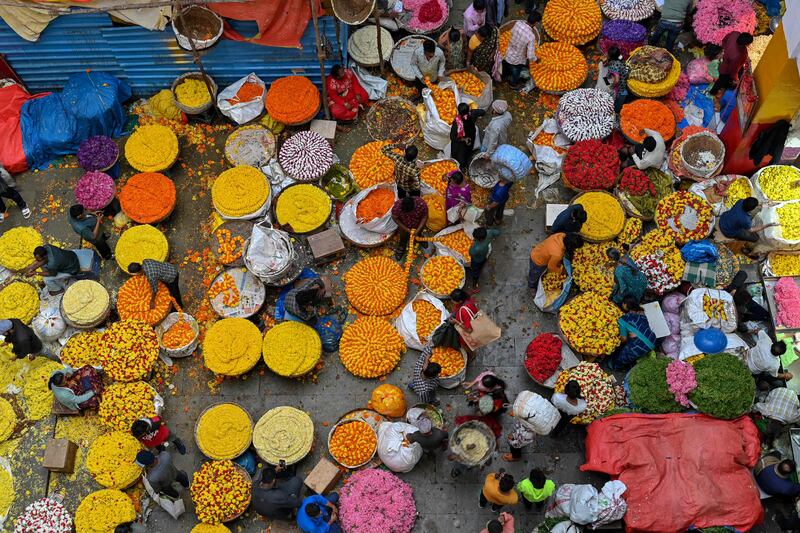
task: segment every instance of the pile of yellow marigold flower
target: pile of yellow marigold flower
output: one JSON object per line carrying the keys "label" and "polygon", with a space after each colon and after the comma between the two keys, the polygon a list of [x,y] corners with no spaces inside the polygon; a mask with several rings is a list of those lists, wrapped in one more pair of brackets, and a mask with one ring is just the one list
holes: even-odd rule
{"label": "pile of yellow marigold flower", "polygon": [[125,157],[133,168],[141,172],[159,172],[171,167],[177,158],[179,149],[177,136],[170,128],[157,124],[151,124],[138,127],[129,138],[125,145]]}
{"label": "pile of yellow marigold flower", "polygon": [[465,271],[462,265],[454,258],[450,256],[433,256],[424,263],[421,273],[421,278],[423,285],[436,294],[443,295],[448,295],[454,290],[462,286],[465,275]]}
{"label": "pile of yellow marigold flower", "polygon": [[796,181],[800,180],[800,169],[786,165],[775,165],[766,167],[759,171],[757,179],[758,185],[763,193],[768,199],[778,201],[787,201],[800,199],[800,188],[793,185]]}
{"label": "pile of yellow marigold flower", "polygon": [[44,244],[43,240],[39,232],[30,227],[24,226],[12,228],[4,232],[0,237],[0,265],[13,271],[19,271],[24,269],[34,262],[33,252],[35,248]]}
{"label": "pile of yellow marigold flower", "polygon": [[75,514],[75,523],[76,533],[106,533],[113,532],[117,526],[135,520],[136,512],[133,502],[125,493],[117,489],[103,489],[87,495],[80,503]]}
{"label": "pile of yellow marigold flower", "polygon": [[773,274],[778,277],[789,276],[796,276],[800,275],[800,255],[776,252],[769,255],[769,264]]}
{"label": "pile of yellow marigold flower", "polygon": [[175,96],[178,102],[185,106],[195,108],[200,107],[207,103],[211,98],[207,85],[204,80],[193,78],[185,78],[182,82],[175,87]]}
{"label": "pile of yellow marigold flower", "polygon": [[356,149],[351,158],[349,168],[354,177],[356,183],[362,190],[378,184],[388,182],[393,180],[394,170],[394,162],[383,154],[381,149],[391,143],[387,141],[372,141]]}
{"label": "pile of yellow marigold flower", "polygon": [[98,413],[100,419],[103,424],[111,429],[121,431],[130,431],[132,424],[139,418],[156,416],[154,401],[156,392],[148,383],[140,381],[129,383],[114,383],[105,388],[103,393]]}
{"label": "pile of yellow marigold flower", "polygon": [[193,477],[190,488],[191,497],[196,507],[196,513],[200,521],[212,524],[229,521],[243,512],[250,503],[251,493],[251,484],[241,469],[228,459],[220,461],[210,461],[203,464]]}
{"label": "pile of yellow marigold flower", "polygon": [[542,18],[542,24],[544,29],[550,37],[557,41],[572,44],[584,44],[595,38],[600,32],[602,28],[602,16],[600,8],[595,0],[550,0],[546,5]]}
{"label": "pile of yellow marigold flower", "polygon": [[471,259],[469,253],[469,249],[473,243],[473,239],[462,230],[459,230],[434,239],[457,253],[468,263]]}
{"label": "pile of yellow marigold flower", "polygon": [[248,413],[237,405],[230,403],[223,403],[214,406],[205,411],[198,420],[196,430],[196,439],[201,452],[209,458],[219,460],[232,459],[238,456],[250,445],[252,436],[252,422]]}
{"label": "pile of yellow marigold flower", "polygon": [[365,422],[360,420],[344,421],[334,429],[329,440],[329,451],[336,461],[346,467],[354,468],[366,463],[374,456],[377,446],[377,437],[373,428]]}
{"label": "pile of yellow marigold flower", "polygon": [[279,224],[283,225],[288,224],[293,232],[306,233],[315,230],[327,222],[331,212],[331,201],[329,196],[320,188],[312,184],[297,184],[287,188],[278,196],[275,206],[275,213]]}
{"label": "pile of yellow marigold flower", "polygon": [[103,333],[103,341],[107,346],[107,350],[103,358],[104,362],[103,366],[107,375],[116,381],[130,382],[140,379],[151,371],[158,357],[159,347],[157,335],[151,326],[139,320],[126,319],[114,323]]}
{"label": "pile of yellow marigold flower", "polygon": [[401,354],[406,349],[404,341],[395,328],[387,321],[378,317],[369,316],[359,318],[344,329],[340,342],[339,356],[345,368],[350,372],[358,377],[371,378],[384,376],[392,371],[399,362]]}
{"label": "pile of yellow marigold flower", "polygon": [[625,216],[623,208],[615,197],[605,192],[596,191],[584,193],[573,202],[583,206],[587,214],[587,219],[581,229],[581,235],[585,238],[597,241],[603,241],[615,238],[623,229],[625,222]]}
{"label": "pile of yellow marigold flower", "polygon": [[572,262],[573,274],[575,282],[582,292],[595,292],[605,297],[610,297],[614,286],[613,268],[605,266],[610,261],[606,254],[608,244],[602,243],[584,243],[584,245],[575,251]]}
{"label": "pile of yellow marigold flower", "polygon": [[752,187],[748,178],[743,176],[734,180],[727,189],[724,201],[725,206],[729,208],[733,206],[737,201],[745,199],[753,195]]}
{"label": "pile of yellow marigold flower", "polygon": [[15,318],[28,325],[35,315],[39,313],[40,305],[38,291],[31,285],[27,283],[15,281],[8,285],[0,291],[0,318],[7,319]]}
{"label": "pile of yellow marigold flower", "polygon": [[610,355],[620,344],[620,331],[617,321],[622,315],[622,311],[607,298],[594,292],[587,292],[578,295],[564,305],[559,311],[559,326],[571,346],[579,353],[593,355]]}
{"label": "pile of yellow marigold flower", "polygon": [[87,469],[97,483],[105,488],[123,489],[136,482],[141,475],[142,469],[135,464],[136,455],[142,448],[140,443],[130,432],[129,427],[127,431],[113,431],[99,436],[91,444],[86,459],[86,465]]}
{"label": "pile of yellow marigold flower", "polygon": [[23,395],[25,403],[27,418],[31,420],[40,420],[51,414],[52,409],[53,395],[48,386],[49,379],[52,373],[57,370],[63,370],[63,365],[52,361],[48,360],[33,368],[26,377],[23,386]]}
{"label": "pile of yellow marigold flower", "polygon": [[90,325],[101,319],[108,310],[110,301],[110,297],[105,287],[96,281],[90,280],[81,280],[68,287],[63,296],[61,306],[64,318],[75,325]]}
{"label": "pile of yellow marigold flower", "polygon": [[780,224],[781,235],[784,240],[800,240],[800,203],[787,203],[777,208],[777,212]]}
{"label": "pile of yellow marigold flower", "polygon": [[82,331],[71,336],[63,347],[60,353],[61,360],[66,364],[74,368],[79,368],[85,365],[102,366],[101,357],[103,349],[103,332],[97,331]]}
{"label": "pile of yellow marigold flower", "polygon": [[237,376],[245,373],[254,367],[261,355],[261,333],[256,325],[244,318],[226,318],[214,323],[208,330],[203,341],[203,354],[206,367],[216,374],[230,376]]}
{"label": "pile of yellow marigold flower", "polygon": [[625,244],[629,245],[640,239],[643,227],[641,219],[631,217],[627,219],[621,233],[617,238],[617,241],[621,244]]}
{"label": "pile of yellow marigold flower", "polygon": [[552,272],[548,270],[541,278],[543,288],[548,292],[557,291],[562,291],[564,282],[566,281],[566,272]]}
{"label": "pile of yellow marigold flower", "polygon": [[433,348],[430,362],[435,362],[441,366],[441,377],[445,378],[453,376],[461,372],[465,365],[463,354],[458,350],[451,347],[444,346]]}
{"label": "pile of yellow marigold flower", "polygon": [[364,314],[382,316],[389,315],[403,303],[407,294],[407,284],[403,269],[400,265],[388,257],[380,256],[372,256],[364,259],[355,264],[344,276],[346,294],[350,303],[355,309]]}
{"label": "pile of yellow marigold flower", "polygon": [[222,524],[210,524],[200,523],[193,527],[190,533],[231,533],[230,529]]}
{"label": "pile of yellow marigold flower", "polygon": [[424,343],[442,322],[442,315],[440,310],[436,308],[433,304],[423,299],[418,299],[413,301],[412,308],[416,318],[416,330],[418,338]]}
{"label": "pile of yellow marigold flower", "polygon": [[447,188],[447,183],[444,176],[450,172],[459,169],[458,164],[452,160],[446,159],[425,166],[420,172],[420,177],[422,181],[444,196]]}
{"label": "pile of yellow marigold flower", "polygon": [[311,371],[320,359],[322,350],[321,340],[318,333],[308,325],[294,321],[288,321],[279,324],[268,330],[264,337],[262,349],[264,361],[272,371],[282,376],[293,377],[301,376]]}
{"label": "pile of yellow marigold flower", "polygon": [[251,166],[241,165],[229,169],[221,173],[214,181],[211,191],[214,208],[223,216],[230,217],[242,217],[256,213],[266,202],[270,192],[269,182],[264,174],[259,170]]}
{"label": "pile of yellow marigold flower", "polygon": [[0,398],[0,443],[4,442],[10,438],[17,425],[18,419],[13,407],[9,401],[4,398]]}
{"label": "pile of yellow marigold flower", "polygon": [[130,227],[122,233],[115,247],[115,259],[122,270],[128,273],[128,266],[133,262],[141,264],[144,259],[151,259],[157,261],[163,261],[168,257],[169,246],[166,236],[159,230],[153,226],[146,224]]}
{"label": "pile of yellow marigold flower", "polygon": [[155,325],[161,322],[168,314],[172,305],[172,298],[165,283],[159,282],[154,305],[151,307],[152,290],[149,282],[145,276],[133,276],[124,282],[117,293],[117,310],[121,319],[135,319],[145,322],[150,325]]}
{"label": "pile of yellow marigold flower", "polygon": [[431,92],[431,96],[435,104],[440,119],[448,124],[451,124],[455,118],[457,113],[457,104],[455,94],[452,89],[441,88],[428,82],[426,83]]}

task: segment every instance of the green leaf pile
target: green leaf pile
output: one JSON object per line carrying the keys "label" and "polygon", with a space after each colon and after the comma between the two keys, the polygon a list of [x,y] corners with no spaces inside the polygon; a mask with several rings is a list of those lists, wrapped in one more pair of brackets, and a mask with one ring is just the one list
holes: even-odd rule
{"label": "green leaf pile", "polygon": [[673,394],[669,391],[666,379],[666,368],[672,359],[664,357],[656,357],[651,355],[641,358],[632,369],[629,375],[629,382],[631,401],[637,409],[645,413],[658,414],[677,412],[683,411],[682,406],[676,401]]}
{"label": "green leaf pile", "polygon": [[723,419],[734,419],[749,411],[755,395],[755,381],[746,365],[736,356],[726,353],[705,356],[694,364],[698,386],[689,396],[690,400],[694,403],[701,412],[713,417]]}

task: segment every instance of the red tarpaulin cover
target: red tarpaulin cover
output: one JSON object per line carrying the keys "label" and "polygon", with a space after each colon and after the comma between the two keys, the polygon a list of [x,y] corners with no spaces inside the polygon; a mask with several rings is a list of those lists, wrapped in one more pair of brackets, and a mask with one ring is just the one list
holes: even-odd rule
{"label": "red tarpaulin cover", "polygon": [[[221,16],[236,20],[249,21],[254,21],[258,24],[259,34],[251,38],[246,38],[233,29],[226,23],[224,29],[224,37],[234,40],[251,42],[259,45],[300,48],[300,39],[304,33],[311,15],[311,7],[308,0],[255,0],[247,3],[242,2],[228,3],[206,4],[209,8]],[[318,13],[321,17],[324,13],[320,1],[316,0],[318,4]]]}
{"label": "red tarpaulin cover", "polygon": [[624,495],[629,507],[624,519],[629,532],[683,533],[690,527],[732,526],[745,532],[763,521],[763,509],[751,470],[759,458],[760,448],[757,428],[747,416],[731,421],[715,419],[704,415],[684,414],[653,415],[621,414],[595,421],[587,428],[586,461],[580,470],[602,472],[625,483],[627,490]]}
{"label": "red tarpaulin cover", "polygon": [[28,100],[49,94],[45,93],[32,96],[18,85],[14,84],[0,89],[0,161],[10,173],[24,172],[28,167],[23,147],[22,134],[20,123],[20,114],[23,104]]}

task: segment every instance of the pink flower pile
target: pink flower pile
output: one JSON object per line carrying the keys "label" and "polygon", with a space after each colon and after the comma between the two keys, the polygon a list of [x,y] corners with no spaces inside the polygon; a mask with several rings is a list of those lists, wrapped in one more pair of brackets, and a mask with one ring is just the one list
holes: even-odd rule
{"label": "pink flower pile", "polygon": [[356,472],[348,479],[341,492],[339,511],[341,526],[346,533],[409,533],[414,526],[417,514],[412,488],[392,473],[383,470],[367,469]]}
{"label": "pink flower pile", "polygon": [[778,282],[775,287],[774,295],[778,311],[777,318],[777,324],[792,328],[796,328],[800,327],[800,289],[792,278],[788,277],[782,277]]}
{"label": "pink flower pile", "polygon": [[17,520],[13,529],[14,533],[69,533],[73,530],[72,525],[72,519],[68,511],[62,504],[51,498],[42,498],[28,505],[21,516]]}
{"label": "pink flower pile", "polygon": [[78,181],[75,187],[75,196],[77,201],[87,209],[92,210],[97,210],[105,208],[111,201],[114,197],[116,192],[114,180],[108,175],[102,172],[92,171],[84,174]]}
{"label": "pink flower pile", "polygon": [[724,37],[729,33],[733,31],[752,33],[756,27],[756,15],[750,0],[701,0],[694,16],[693,28],[698,39],[702,42],[720,45]]}
{"label": "pink flower pile", "polygon": [[676,84],[671,91],[666,97],[673,100],[679,102],[685,99],[688,94],[690,84],[688,75],[684,72],[682,72]]}
{"label": "pink flower pile", "polygon": [[[403,8],[411,12],[412,16],[406,25],[409,28],[425,32],[431,31],[440,27],[449,16],[449,10],[448,6],[444,0],[405,0],[403,3]],[[442,17],[438,20],[430,20],[431,13],[440,13]]]}
{"label": "pink flower pile", "polygon": [[676,401],[685,407],[689,407],[691,405],[687,395],[698,386],[696,379],[694,367],[690,364],[684,362],[680,360],[674,360],[667,365],[666,372],[666,377],[669,390],[674,396]]}

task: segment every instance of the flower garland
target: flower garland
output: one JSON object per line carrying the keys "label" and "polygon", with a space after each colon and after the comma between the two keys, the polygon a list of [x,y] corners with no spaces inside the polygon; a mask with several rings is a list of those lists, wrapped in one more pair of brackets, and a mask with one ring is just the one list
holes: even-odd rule
{"label": "flower garland", "polygon": [[314,427],[312,419],[306,412],[296,408],[287,406],[280,406],[269,410],[258,420],[253,431],[253,444],[260,458],[272,465],[277,465],[282,459],[288,464],[293,464],[304,458],[310,452],[314,439]]}
{"label": "flower garland", "polygon": [[39,293],[33,286],[28,283],[15,281],[0,290],[0,316],[3,319],[10,319],[15,318],[26,324],[30,324],[31,320],[39,313],[40,308]]}
{"label": "flower garland", "polygon": [[147,172],[134,175],[129,179],[120,191],[120,203],[122,209],[128,217],[135,222],[142,224],[157,223],[168,217],[176,206],[176,188],[171,179],[161,173],[153,172]]}
{"label": "flower garland", "polygon": [[103,332],[97,331],[81,331],[71,336],[63,347],[59,355],[64,364],[68,365],[74,368],[79,368],[85,365],[100,366],[100,355],[103,348]]}
{"label": "flower garland", "polygon": [[350,420],[340,424],[332,432],[329,441],[329,452],[338,463],[349,468],[355,468],[371,460],[377,450],[377,436],[374,429],[364,421],[358,420]]}
{"label": "flower garland", "polygon": [[276,120],[282,123],[291,125],[305,123],[312,119],[320,107],[320,93],[316,86],[307,78],[303,76],[288,76],[274,80],[266,94],[265,106],[269,115]]}
{"label": "flower garland", "polygon": [[164,320],[172,307],[172,298],[166,285],[159,281],[157,285],[158,288],[153,306],[151,307],[152,290],[146,276],[133,276],[124,282],[117,293],[117,310],[121,319],[133,319],[140,320],[154,326]]}
{"label": "flower garland", "polygon": [[133,521],[136,517],[136,512],[133,502],[124,492],[116,489],[104,489],[89,494],[80,502],[75,515],[75,523],[76,533],[107,533],[113,531],[119,525]]}
{"label": "flower garland", "polygon": [[623,229],[625,222],[625,214],[619,202],[613,195],[603,192],[587,192],[582,194],[572,202],[576,204],[582,205],[587,214],[587,219],[580,231],[580,235],[587,239],[594,241],[606,241],[615,238]]}
{"label": "flower garland", "polygon": [[103,334],[103,342],[107,345],[107,349],[103,356],[103,367],[106,374],[115,381],[131,382],[140,379],[151,371],[159,355],[159,347],[157,335],[152,327],[143,321],[130,319],[124,319],[112,324]]}
{"label": "flower garland", "polygon": [[320,227],[328,221],[331,213],[331,200],[327,193],[317,186],[310,184],[297,184],[284,189],[278,197],[275,206],[275,213],[279,224],[290,226],[290,231],[301,233],[307,233]]}
{"label": "flower garland", "polygon": [[24,511],[15,522],[13,533],[72,533],[72,518],[68,510],[59,502],[51,498],[46,497],[37,500],[25,507]]}
{"label": "flower garland", "polygon": [[679,285],[671,274],[669,266],[664,258],[663,253],[655,252],[656,253],[647,254],[633,260],[645,275],[648,281],[648,289],[659,295],[663,295],[668,291],[675,288]]}
{"label": "flower garland", "polygon": [[170,128],[157,124],[151,124],[138,127],[131,135],[125,145],[125,156],[132,167],[141,172],[160,172],[172,166],[178,156],[179,148],[177,136]]}
{"label": "flower garland", "polygon": [[242,257],[244,246],[246,239],[239,235],[233,236],[229,229],[223,228],[217,230],[214,234],[218,242],[217,254],[218,252],[220,262],[227,265],[232,263]]}
{"label": "flower garland", "polygon": [[[31,369],[26,377],[22,386],[26,414],[28,419],[34,421],[43,419],[51,414],[53,401],[53,395],[48,386],[49,379],[54,371],[59,370],[63,370],[63,365],[52,361],[48,360]],[[0,515],[4,514],[0,511]]]}
{"label": "flower garland", "polygon": [[526,350],[526,358],[524,364],[525,367],[534,380],[540,383],[544,382],[552,376],[558,368],[562,360],[562,342],[560,338],[551,333],[541,333],[530,342]]}
{"label": "flower garland", "polygon": [[640,21],[646,19],[652,15],[656,8],[656,4],[654,0],[601,0],[601,7],[603,14],[610,19],[624,21]]}
{"label": "flower garland", "polygon": [[240,302],[240,292],[233,277],[228,272],[224,272],[217,281],[212,284],[208,291],[208,298],[213,301],[221,294],[223,295],[222,302],[225,306],[232,307],[238,306]]}
{"label": "flower garland", "polygon": [[0,265],[12,271],[20,271],[31,265],[34,261],[33,251],[37,246],[41,246],[45,243],[38,231],[31,227],[25,226],[20,226],[9,229],[0,235]]}
{"label": "flower garland", "polygon": [[340,519],[343,529],[350,533],[370,533],[374,532],[397,533],[411,533],[416,520],[417,512],[411,486],[400,479],[394,474],[385,470],[367,469],[355,473],[348,480],[341,492],[340,508]]}
{"label": "flower garland", "polygon": [[606,254],[608,243],[585,243],[574,252],[572,263],[574,281],[582,292],[595,292],[605,297],[610,297],[614,286],[613,269],[606,266],[609,260]]}
{"label": "flower garland", "polygon": [[186,347],[196,339],[197,335],[190,321],[185,318],[185,314],[181,313],[179,319],[162,334],[161,339],[161,345],[166,348],[176,350]]}
{"label": "flower garland", "polygon": [[88,172],[108,169],[114,165],[118,158],[119,154],[119,148],[115,141],[107,136],[99,135],[90,137],[83,141],[79,147],[76,155],[79,165]]}
{"label": "flower garland", "polygon": [[464,281],[465,275],[464,269],[456,259],[450,256],[444,255],[432,257],[425,262],[421,271],[421,280],[424,286],[436,294],[441,295],[448,295],[454,290],[461,287]]}
{"label": "flower garland", "polygon": [[354,151],[350,161],[350,170],[357,184],[362,190],[378,184],[392,181],[394,176],[394,162],[383,154],[381,149],[391,143],[387,141],[373,141],[361,146]]}
{"label": "flower garland", "polygon": [[312,181],[321,178],[329,169],[333,161],[333,153],[330,143],[320,134],[313,131],[301,131],[293,135],[283,143],[279,153],[279,161],[282,169],[293,178],[305,181]]}
{"label": "flower garland", "polygon": [[[655,222],[660,229],[673,235],[676,242],[681,245],[693,240],[700,240],[705,238],[710,234],[713,215],[713,208],[707,201],[692,193],[684,191],[678,191],[661,199],[657,206],[655,214]],[[681,221],[687,209],[695,211],[697,223],[694,228],[684,227]]]}
{"label": "flower garland", "polygon": [[654,100],[640,99],[623,106],[620,115],[620,128],[626,137],[637,143],[642,143],[647,134],[643,132],[645,128],[656,131],[661,134],[662,138],[666,141],[672,138],[675,132],[675,118],[671,110],[664,104]]}
{"label": "flower garland", "polygon": [[144,224],[132,227],[124,231],[117,242],[115,249],[115,258],[118,265],[124,272],[129,273],[128,268],[131,263],[141,263],[146,259],[151,259],[157,261],[165,261],[168,255],[169,246],[166,236],[157,228],[148,224]]}
{"label": "flower garland", "polygon": [[[675,287],[680,284],[685,268],[685,263],[677,246],[674,237],[669,233],[658,229],[654,229],[645,234],[640,243],[631,249],[630,255],[638,264],[648,257],[647,263],[663,263],[667,268],[662,273],[660,265],[656,271],[643,270],[653,288],[659,285],[653,281],[663,274],[666,275],[661,289],[665,290]],[[652,260],[657,257],[659,261]]]}
{"label": "flower garland", "polygon": [[576,89],[582,85],[588,74],[588,64],[584,56],[578,48],[565,42],[548,42],[540,45],[537,49],[538,62],[530,62],[529,67],[530,74],[539,89],[546,92],[561,92]]}
{"label": "flower garland", "polygon": [[668,387],[671,393],[675,396],[675,400],[683,406],[690,407],[691,405],[687,395],[696,389],[698,385],[696,378],[694,367],[692,365],[680,360],[673,360],[667,365],[666,372],[666,378]]}
{"label": "flower garland", "polygon": [[75,185],[74,194],[77,202],[89,210],[100,210],[105,208],[113,199],[116,193],[115,183],[111,177],[103,172],[93,171],[89,171],[82,176]]}
{"label": "flower garland", "polygon": [[578,365],[570,369],[563,370],[559,375],[554,388],[555,392],[563,393],[566,385],[571,379],[578,382],[581,388],[582,395],[587,404],[586,410],[578,416],[572,418],[571,422],[575,424],[588,424],[615,406],[615,395],[610,376],[596,363],[585,361],[581,361]]}
{"label": "flower garland", "polygon": [[641,237],[642,229],[642,220],[637,218],[628,218],[622,231],[617,240],[621,244],[631,245]]}
{"label": "flower garland", "polygon": [[591,88],[589,89],[578,89],[568,92],[560,98],[556,114],[559,127],[564,134],[573,142],[594,139],[602,139],[610,135],[615,125],[616,119],[614,109],[614,100],[610,93]]}
{"label": "flower garland", "polygon": [[202,345],[202,349],[205,366],[215,374],[227,376],[236,376],[246,373],[255,366],[261,356],[261,334],[257,326],[245,318],[226,318],[214,323],[207,331]]}
{"label": "flower garland", "polygon": [[211,189],[212,201],[215,208],[222,216],[236,218],[250,216],[261,210],[270,195],[270,185],[265,175],[259,170],[250,166],[242,165],[234,167],[223,172],[215,179]]}
{"label": "flower garland", "polygon": [[459,88],[463,93],[476,98],[480,97],[485,87],[485,83],[476,75],[468,71],[458,71],[450,73],[449,78],[456,83]]}
{"label": "flower garland", "polygon": [[704,43],[711,43],[720,45],[725,36],[734,31],[752,34],[755,29],[757,20],[755,12],[749,0],[701,0],[698,5],[693,20],[693,29],[697,39]]}
{"label": "flower garland", "polygon": [[560,328],[569,344],[577,351],[584,354],[589,354],[602,356],[611,354],[620,344],[619,327],[617,321],[622,315],[621,311],[607,298],[593,292],[579,294],[568,302],[560,309],[558,318]]}
{"label": "flower garland", "polygon": [[344,275],[345,287],[345,292],[350,303],[355,309],[364,314],[382,316],[388,315],[395,311],[403,302],[407,294],[407,288],[406,277],[401,266],[390,258],[381,256],[366,257],[357,263]]}
{"label": "flower garland", "polygon": [[306,374],[314,368],[319,361],[322,351],[322,346],[320,337],[316,330],[305,324],[293,321],[281,323],[268,330],[263,339],[262,352],[264,361],[271,370],[280,376],[297,377]]}
{"label": "flower garland", "polygon": [[609,144],[604,143],[596,139],[578,141],[569,148],[563,162],[562,169],[562,174],[566,185],[577,190],[599,190],[613,188],[619,173],[620,160],[618,152]]}
{"label": "flower garland", "polygon": [[223,403],[213,406],[204,412],[197,421],[196,430],[196,438],[198,446],[203,454],[212,459],[220,460],[233,459],[242,453],[250,444],[252,437],[252,422],[248,413],[239,406],[231,403]]}
{"label": "flower garland", "polygon": [[359,377],[372,378],[384,376],[392,371],[399,362],[401,354],[406,348],[403,339],[392,325],[384,319],[372,316],[358,318],[352,323],[345,327],[341,338],[339,356],[345,368],[351,373]]}
{"label": "flower garland", "polygon": [[205,462],[194,475],[190,487],[190,495],[195,504],[197,517],[203,522],[213,524],[231,520],[246,510],[251,498],[251,484],[242,470],[229,460]]}
{"label": "flower garland", "polygon": [[141,443],[131,434],[128,427],[128,431],[113,431],[99,436],[92,443],[86,457],[86,468],[98,484],[106,488],[123,489],[136,482],[142,473],[142,468],[135,463],[136,455],[142,448]]}
{"label": "flower garland", "polygon": [[556,41],[572,44],[584,44],[592,40],[600,33],[602,26],[602,14],[596,0],[549,0],[546,5],[543,13],[542,22],[543,27],[547,34]]}

